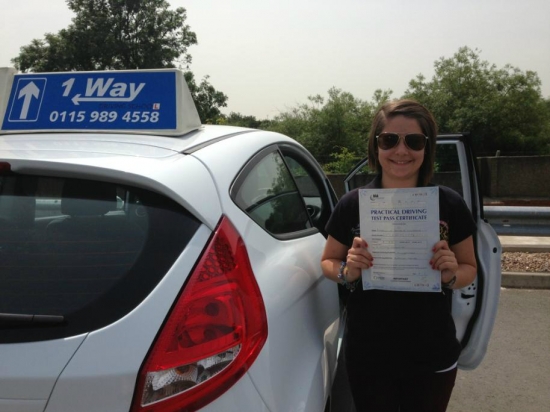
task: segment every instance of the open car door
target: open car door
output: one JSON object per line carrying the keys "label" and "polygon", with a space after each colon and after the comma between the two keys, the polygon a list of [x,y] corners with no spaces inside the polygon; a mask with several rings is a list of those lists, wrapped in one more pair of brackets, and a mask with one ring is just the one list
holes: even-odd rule
{"label": "open car door", "polygon": [[[449,187],[461,194],[472,213],[477,225],[477,232],[474,239],[478,269],[477,276],[473,283],[462,289],[453,291],[452,311],[457,331],[457,336],[463,347],[458,363],[461,369],[475,369],[481,362],[486,352],[496,316],[500,293],[501,275],[501,245],[496,233],[483,217],[483,202],[479,187],[479,179],[478,170],[469,135],[463,134],[441,135],[437,137],[436,170],[432,183]],[[345,178],[345,192],[365,185],[373,179],[374,175],[368,173],[368,161],[365,157]]]}

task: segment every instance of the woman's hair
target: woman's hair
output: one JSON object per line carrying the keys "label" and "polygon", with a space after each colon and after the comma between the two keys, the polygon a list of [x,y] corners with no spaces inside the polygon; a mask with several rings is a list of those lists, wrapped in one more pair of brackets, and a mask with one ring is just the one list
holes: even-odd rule
{"label": "woman's hair", "polygon": [[425,157],[419,171],[418,186],[426,186],[430,181],[434,172],[434,166],[436,146],[437,125],[431,112],[418,102],[408,99],[387,101],[377,112],[374,117],[368,139],[368,153],[369,167],[380,174],[382,173],[382,169],[378,161],[378,150],[376,138],[383,130],[388,120],[397,116],[403,116],[417,120],[422,132],[429,138],[425,150]]}

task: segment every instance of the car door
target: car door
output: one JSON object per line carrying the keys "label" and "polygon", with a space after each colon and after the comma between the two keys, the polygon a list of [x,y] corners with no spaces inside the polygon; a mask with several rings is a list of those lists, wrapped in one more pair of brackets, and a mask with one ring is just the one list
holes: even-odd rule
{"label": "car door", "polygon": [[[480,189],[478,169],[471,142],[471,136],[463,134],[438,135],[437,142],[435,174],[432,183],[449,187],[460,193],[471,212],[477,224],[477,232],[474,239],[478,269],[477,276],[473,283],[462,289],[455,291],[453,295],[452,311],[457,331],[457,336],[463,347],[458,363],[461,369],[475,369],[481,362],[485,354],[494,324],[499,299],[501,279],[501,246],[497,234],[484,218],[482,195]],[[346,192],[364,185],[371,181],[374,176],[368,172],[368,160],[365,158],[357,164],[346,177],[344,183]]]}
{"label": "car door", "polygon": [[[336,284],[323,276],[320,265],[320,259],[326,236],[324,228],[333,210],[336,198],[325,174],[312,156],[301,146],[289,141],[269,145],[256,152],[246,163],[234,180],[230,190],[231,203],[224,210],[243,237],[266,309],[268,325],[268,338],[262,351],[249,371],[249,375],[270,410],[294,410],[298,404],[303,411],[316,411],[323,410],[330,395],[330,387],[336,372],[338,337],[342,326],[339,320],[339,304]],[[197,154],[214,168],[221,167],[221,154],[228,151],[219,149],[211,151],[204,150]],[[239,138],[239,147],[245,147],[252,142],[259,142],[259,136],[244,135]],[[230,145],[229,141],[219,143]],[[299,386],[305,390],[296,390]]]}

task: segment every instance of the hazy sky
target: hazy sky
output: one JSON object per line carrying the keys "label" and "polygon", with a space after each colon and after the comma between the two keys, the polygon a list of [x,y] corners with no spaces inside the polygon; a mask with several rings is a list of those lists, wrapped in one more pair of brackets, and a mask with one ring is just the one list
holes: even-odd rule
{"label": "hazy sky", "polygon": [[[272,118],[280,112],[306,102],[308,96],[319,94],[326,96],[330,87],[337,87],[363,100],[371,100],[375,89],[391,89],[397,98],[408,88],[408,82],[421,73],[431,80],[435,61],[441,57],[450,58],[463,46],[480,49],[480,58],[501,67],[508,63],[524,71],[536,71],[542,81],[542,95],[550,98],[550,1],[546,0],[244,0],[169,0],[172,8],[185,7],[188,14],[187,22],[197,35],[199,44],[190,48],[193,62],[190,68],[199,79],[208,74],[212,85],[229,97],[226,114],[232,111],[261,118]],[[64,0],[0,0],[0,67],[10,66],[10,59],[18,55],[20,47],[48,32],[56,33],[70,24],[73,15],[68,9]]]}

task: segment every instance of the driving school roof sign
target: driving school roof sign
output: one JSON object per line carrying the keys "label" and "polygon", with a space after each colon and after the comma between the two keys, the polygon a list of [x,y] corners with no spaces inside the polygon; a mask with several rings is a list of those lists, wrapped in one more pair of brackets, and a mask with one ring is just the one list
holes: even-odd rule
{"label": "driving school roof sign", "polygon": [[0,72],[0,133],[36,131],[99,131],[143,133],[175,136],[184,134],[200,127],[200,120],[182,72],[175,69],[53,73],[17,74],[14,69],[2,68]]}

